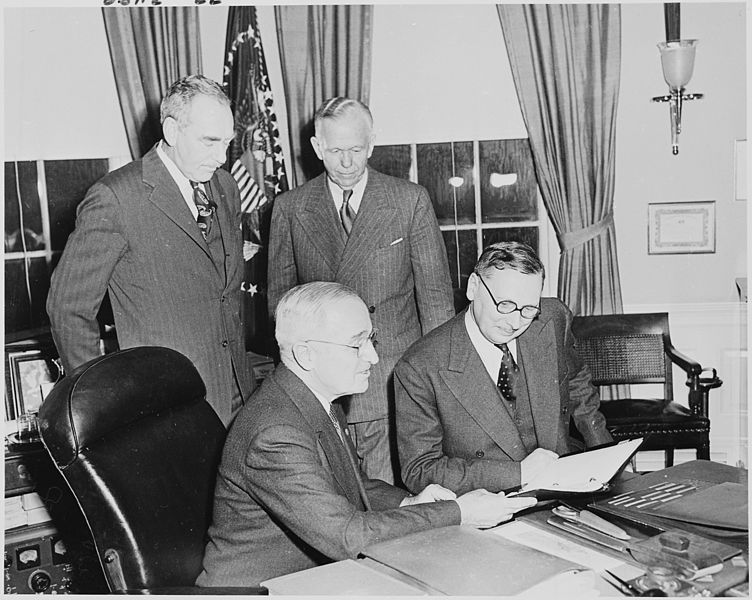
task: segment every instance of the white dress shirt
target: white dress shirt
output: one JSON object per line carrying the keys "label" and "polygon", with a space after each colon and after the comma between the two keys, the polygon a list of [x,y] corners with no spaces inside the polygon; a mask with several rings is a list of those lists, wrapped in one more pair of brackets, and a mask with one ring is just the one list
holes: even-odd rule
{"label": "white dress shirt", "polygon": [[[198,211],[193,196],[193,189],[188,178],[183,174],[174,162],[166,153],[163,148],[163,142],[161,139],[157,146],[157,154],[178,186],[185,201],[194,218],[197,219],[198,215]],[[206,192],[204,184],[200,183],[199,186]]]}
{"label": "white dress shirt", "polygon": [[[366,168],[364,175],[352,189],[353,192],[349,200],[349,204],[351,208],[356,214],[359,210],[363,197],[368,177],[368,171]],[[334,201],[337,212],[339,212],[343,202],[343,189],[327,177],[328,186]]]}
{"label": "white dress shirt", "polygon": [[[485,368],[495,385],[496,384],[502,359],[502,351],[492,343],[483,335],[474,319],[471,309],[466,311],[465,318],[465,326],[472,344],[478,353]],[[506,343],[515,362],[517,361],[516,346],[516,339],[513,339]]]}

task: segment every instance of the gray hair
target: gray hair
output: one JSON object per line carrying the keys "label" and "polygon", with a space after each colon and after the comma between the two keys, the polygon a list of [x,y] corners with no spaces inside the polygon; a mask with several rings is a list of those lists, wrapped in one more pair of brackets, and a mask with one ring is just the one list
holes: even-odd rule
{"label": "gray hair", "polygon": [[373,118],[368,106],[356,99],[341,97],[333,97],[323,102],[316,111],[314,117],[314,126],[317,136],[319,133],[319,125],[322,120],[327,119],[335,119],[345,115],[357,112],[363,115],[369,124],[369,128],[373,128]]}
{"label": "gray hair", "polygon": [[474,271],[482,275],[495,268],[500,270],[509,269],[517,271],[523,274],[541,274],[543,280],[545,276],[545,270],[543,265],[536,253],[530,246],[522,242],[514,241],[504,241],[489,245],[484,249],[475,266]]}
{"label": "gray hair", "polygon": [[294,344],[320,335],[321,329],[327,322],[333,306],[345,299],[355,299],[362,303],[362,299],[354,290],[340,283],[319,281],[307,283],[294,287],[283,295],[275,310],[275,319],[276,323],[275,336],[280,349],[281,358],[289,357]]}
{"label": "gray hair", "polygon": [[222,105],[230,107],[231,103],[220,85],[216,82],[201,75],[189,75],[174,82],[167,91],[160,104],[160,122],[163,123],[169,117],[174,118],[182,128],[187,122],[187,115],[191,101],[197,96],[206,96],[214,99]]}

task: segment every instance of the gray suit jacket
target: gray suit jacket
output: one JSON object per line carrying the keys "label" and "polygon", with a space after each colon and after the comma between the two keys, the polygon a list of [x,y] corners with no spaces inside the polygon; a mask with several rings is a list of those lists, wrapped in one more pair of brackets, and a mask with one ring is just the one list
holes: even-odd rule
{"label": "gray suit jacket", "polygon": [[324,174],[276,199],[272,213],[269,256],[269,306],[272,313],[283,294],[296,285],[313,281],[337,281],[355,289],[369,308],[373,325],[379,330],[377,350],[381,361],[371,369],[369,391],[354,396],[348,411],[348,422],[354,422],[386,418],[393,366],[410,344],[454,315],[452,291],[445,248],[432,205],[425,189],[415,184],[369,169],[367,186],[350,237],[345,241],[344,233]]}
{"label": "gray suit jacket", "polygon": [[210,194],[218,206],[212,227],[219,228],[225,251],[225,264],[218,268],[179,189],[153,147],[144,157],[109,174],[92,186],[78,208],[76,224],[53,275],[47,306],[56,345],[66,370],[71,370],[99,355],[99,331],[96,316],[105,293],[109,290],[120,348],[148,345],[169,347],[186,355],[195,365],[207,387],[207,399],[226,425],[229,421],[236,376],[244,398],[250,395],[252,384],[247,372],[243,327],[240,315],[240,287],[242,279],[242,244],[237,186],[229,174],[219,169],[208,184]]}
{"label": "gray suit jacket", "polygon": [[[356,557],[367,545],[422,530],[460,523],[460,511],[456,502],[438,502],[397,508],[407,492],[379,480],[370,480],[358,474],[326,412],[313,394],[297,376],[281,363],[241,410],[229,432],[221,461],[215,493],[213,518],[203,562],[203,570],[197,581],[200,586],[232,586],[255,585],[267,579],[333,561]],[[347,434],[345,440],[353,458],[355,451]],[[368,499],[372,510],[365,510],[364,497]],[[341,412],[339,416],[342,429],[346,431]]]}
{"label": "gray suit jacket", "polygon": [[[403,480],[410,490],[421,489],[430,483],[438,483],[460,494],[476,488],[498,491],[520,485],[520,462],[527,455],[515,423],[503,405],[495,383],[489,376],[467,333],[464,312],[417,342],[407,351],[395,369],[397,439]],[[571,328],[572,314],[557,298],[542,298],[540,315],[518,339],[517,353],[522,353],[538,446],[561,455],[577,449],[569,435],[570,416],[589,447],[612,441],[599,408],[599,394],[592,384],[589,371],[576,351]]]}

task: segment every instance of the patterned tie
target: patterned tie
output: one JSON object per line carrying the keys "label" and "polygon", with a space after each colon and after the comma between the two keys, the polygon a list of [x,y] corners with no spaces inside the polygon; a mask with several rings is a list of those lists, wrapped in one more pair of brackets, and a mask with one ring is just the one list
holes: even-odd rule
{"label": "patterned tie", "polygon": [[343,190],[343,202],[339,213],[344,230],[346,235],[349,236],[352,229],[353,222],[355,217],[355,212],[349,204],[349,200],[354,190],[348,189],[350,190]]}
{"label": "patterned tie", "polygon": [[497,386],[505,400],[511,404],[516,403],[516,398],[513,391],[514,387],[514,382],[519,369],[510,353],[506,343],[496,345],[502,352],[502,357],[497,382]]}
{"label": "patterned tie", "polygon": [[357,458],[348,441],[344,439],[343,433],[337,417],[334,404],[332,403],[329,408],[328,415],[338,434],[343,444],[349,463],[354,475],[360,497],[366,510],[373,510],[369,498],[362,482],[360,470],[357,463]]}
{"label": "patterned tie", "polygon": [[330,404],[329,410],[328,414],[341,440],[344,442],[343,433],[341,427],[337,418],[334,405]]}
{"label": "patterned tie", "polygon": [[193,198],[198,211],[197,222],[200,230],[205,240],[207,239],[211,227],[214,210],[214,205],[208,198],[204,190],[200,187],[198,182],[190,181],[190,184],[193,189]]}

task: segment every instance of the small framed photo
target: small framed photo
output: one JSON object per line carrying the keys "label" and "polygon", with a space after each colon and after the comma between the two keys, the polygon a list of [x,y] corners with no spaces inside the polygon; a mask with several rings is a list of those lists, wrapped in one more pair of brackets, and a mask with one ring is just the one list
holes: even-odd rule
{"label": "small framed photo", "polygon": [[703,201],[701,202],[667,203],[652,203],[648,205],[648,254],[654,254],[715,253],[715,201]]}
{"label": "small framed photo", "polygon": [[[7,353],[7,365],[10,382],[9,386],[13,401],[13,419],[27,412],[37,412],[43,400],[60,375],[60,370],[55,360],[45,356],[41,350],[34,349]],[[10,408],[6,399],[6,414]]]}

